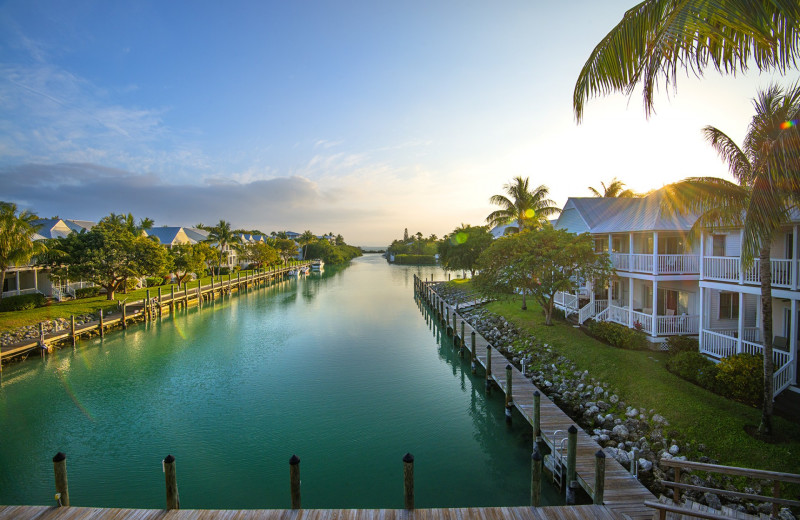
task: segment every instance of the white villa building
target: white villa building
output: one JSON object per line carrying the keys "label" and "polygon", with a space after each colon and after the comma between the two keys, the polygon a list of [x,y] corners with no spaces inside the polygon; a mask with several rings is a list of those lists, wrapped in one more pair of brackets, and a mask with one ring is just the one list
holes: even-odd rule
{"label": "white villa building", "polygon": [[[597,252],[609,252],[616,274],[607,287],[593,287],[589,281],[577,294],[559,293],[556,304],[569,315],[575,314],[581,324],[590,318],[610,321],[641,330],[656,344],[672,334],[698,336],[702,353],[717,359],[741,352],[758,353],[762,352],[759,264],[743,271],[740,260],[741,230],[735,229],[703,234],[698,243],[690,244],[686,236],[696,217],[662,216],[660,209],[661,193],[657,191],[647,197],[630,199],[604,198],[569,198],[554,227],[577,233],[589,232],[594,236]],[[775,395],[790,387],[797,388],[799,323],[800,271],[798,261],[798,228],[800,217],[798,213],[773,242],[771,252],[775,376],[774,381]]]}

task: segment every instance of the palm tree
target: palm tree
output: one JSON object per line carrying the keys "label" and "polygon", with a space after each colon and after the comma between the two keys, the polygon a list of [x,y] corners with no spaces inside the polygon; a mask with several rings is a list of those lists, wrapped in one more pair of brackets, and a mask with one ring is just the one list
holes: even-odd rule
{"label": "palm tree", "polygon": [[623,198],[632,198],[637,196],[636,193],[629,189],[623,189],[626,184],[614,177],[607,187],[603,182],[600,183],[602,187],[602,192],[592,187],[588,187],[588,188],[594,197]]}
{"label": "palm tree", "polygon": [[660,83],[675,88],[679,68],[700,75],[711,66],[719,72],[734,73],[747,70],[749,61],[754,61],[759,70],[776,70],[782,73],[788,68],[794,67],[800,55],[800,3],[794,0],[645,0],[626,12],[620,22],[595,47],[580,73],[573,93],[573,107],[578,122],[582,121],[584,106],[589,97],[617,92],[630,95],[641,81],[645,111],[648,116],[653,112],[653,96]]}
{"label": "palm tree", "polygon": [[696,212],[701,214],[691,230],[695,236],[704,228],[725,227],[743,227],[742,269],[750,267],[758,255],[761,286],[761,331],[764,359],[762,416],[758,432],[770,435],[772,427],[773,376],[771,262],[771,242],[782,225],[789,221],[789,211],[800,203],[800,194],[797,176],[800,171],[800,132],[793,122],[800,116],[800,83],[784,90],[774,85],[759,93],[754,101],[756,113],[750,125],[742,149],[723,132],[710,125],[702,129],[706,139],[727,164],[738,185],[721,179],[711,178],[690,178],[667,187],[663,210],[683,213]]}
{"label": "palm tree", "polygon": [[23,211],[18,214],[16,203],[0,202],[0,301],[2,297],[2,288],[8,268],[14,265],[24,265],[34,256],[45,251],[44,242],[32,240],[38,228],[33,223],[37,216],[27,211]]}
{"label": "palm tree", "polygon": [[503,208],[490,213],[486,220],[489,225],[493,227],[517,222],[517,226],[511,226],[507,227],[507,232],[520,232],[525,229],[537,228],[547,223],[550,216],[557,214],[561,211],[549,197],[549,190],[545,185],[541,185],[532,191],[529,186],[529,178],[524,178],[517,176],[509,183],[503,186],[508,196],[498,194],[491,197],[490,202]]}
{"label": "palm tree", "polygon": [[298,238],[298,242],[302,247],[302,253],[303,251],[302,257],[304,261],[306,258],[307,246],[316,240],[316,236],[309,230],[305,230]]}
{"label": "palm tree", "polygon": [[[239,238],[232,230],[230,223],[221,219],[218,224],[210,229],[207,241],[212,243],[216,243],[218,249],[226,255],[228,250],[238,251],[240,242]],[[228,265],[229,261],[225,255],[223,258]]]}

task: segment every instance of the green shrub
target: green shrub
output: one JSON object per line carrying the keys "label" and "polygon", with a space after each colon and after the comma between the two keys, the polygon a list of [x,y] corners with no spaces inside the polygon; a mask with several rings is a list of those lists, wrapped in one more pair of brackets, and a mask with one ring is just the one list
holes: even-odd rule
{"label": "green shrub", "polygon": [[686,336],[671,336],[666,339],[666,344],[668,348],[668,354],[674,355],[683,352],[699,352],[699,343],[697,338]]}
{"label": "green shrub", "polygon": [[165,281],[167,280],[163,277],[148,277],[145,279],[146,285],[146,287],[154,287],[164,285]]}
{"label": "green shrub", "polygon": [[641,332],[613,322],[603,321],[596,321],[589,324],[588,328],[590,333],[597,338],[615,347],[633,350],[642,350],[647,348],[648,343],[643,333]]}
{"label": "green shrub", "polygon": [[757,405],[761,403],[762,397],[763,371],[763,356],[743,353],[730,356],[721,360],[717,367],[716,381],[719,393],[729,398],[752,405]]}
{"label": "green shrub", "polygon": [[88,287],[75,290],[75,295],[76,299],[87,298],[96,296],[100,294],[101,287]]}
{"label": "green shrub", "polygon": [[240,269],[241,268],[237,265],[234,266],[229,268],[230,267],[221,267],[219,270],[219,275],[223,275],[226,276],[229,274],[236,274]]}
{"label": "green shrub", "polygon": [[716,391],[716,378],[718,370],[718,366],[713,362],[698,352],[686,351],[678,353],[669,359],[666,364],[666,369],[682,378],[712,391]]}
{"label": "green shrub", "polygon": [[401,265],[435,265],[437,261],[434,255],[420,255],[404,254],[400,254],[395,256],[395,263]]}
{"label": "green shrub", "polygon": [[0,312],[5,312],[27,310],[43,306],[46,302],[46,298],[43,294],[36,293],[30,294],[4,297],[0,302]]}

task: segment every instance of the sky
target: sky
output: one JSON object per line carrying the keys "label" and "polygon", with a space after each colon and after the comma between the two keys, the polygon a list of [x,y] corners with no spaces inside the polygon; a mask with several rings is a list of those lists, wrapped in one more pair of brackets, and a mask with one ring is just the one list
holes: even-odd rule
{"label": "sky", "polygon": [[726,167],[702,137],[701,127],[713,124],[741,143],[753,113],[751,98],[772,82],[787,86],[798,80],[797,70],[785,76],[755,71],[734,78],[707,71],[704,77],[680,76],[677,90],[662,90],[656,98],[656,114],[646,118],[639,92],[596,98],[588,102],[583,123],[575,123],[571,97],[579,71],[595,46],[633,4],[632,0],[552,2],[506,0],[502,2],[447,1],[363,2],[184,1],[0,0],[0,198],[41,215],[96,221],[112,212],[152,218],[157,225],[189,226],[229,221],[234,228],[342,234],[350,245],[385,246],[404,232],[443,235],[462,224],[481,225],[494,207],[487,200],[515,176],[529,177],[533,186],[546,185],[559,207],[571,196],[590,196],[588,188],[617,177],[633,190],[646,191],[689,176],[710,175],[729,178]]}

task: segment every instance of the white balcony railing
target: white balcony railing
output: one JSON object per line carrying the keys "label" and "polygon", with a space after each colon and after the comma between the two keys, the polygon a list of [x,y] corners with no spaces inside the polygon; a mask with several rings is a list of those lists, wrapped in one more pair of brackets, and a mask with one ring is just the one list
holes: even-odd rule
{"label": "white balcony railing", "polygon": [[653,273],[653,254],[630,254],[631,262],[630,270],[633,272],[638,272]]}
{"label": "white balcony railing", "polygon": [[583,323],[590,318],[598,315],[604,311],[608,306],[608,300],[594,300],[592,303],[591,301],[582,307],[579,311],[579,323]]}
{"label": "white balcony railing", "polygon": [[699,266],[700,259],[699,255],[671,254],[658,254],[658,274],[699,274]]}
{"label": "white balcony railing", "polygon": [[620,271],[630,271],[630,255],[626,253],[611,253],[611,259],[613,268]]}
{"label": "white balcony railing", "polygon": [[[655,274],[699,274],[700,257],[697,255],[675,254],[660,254],[655,257],[656,261],[656,267]],[[651,254],[641,254],[613,253],[611,256],[612,265],[615,269],[621,271],[638,272],[654,274],[654,256]]]}
{"label": "white balcony railing", "polygon": [[41,293],[41,290],[34,288],[29,288],[25,289],[15,290],[6,291],[2,292],[2,296],[4,297],[20,295],[25,295],[30,294]]}
{"label": "white balcony railing", "polygon": [[657,316],[656,320],[657,326],[656,331],[658,335],[675,335],[698,334],[699,329],[700,315],[680,315],[678,316]]}
{"label": "white balcony railing", "polygon": [[[760,284],[760,260],[756,259],[751,267],[741,272],[741,263],[739,257],[704,257],[703,261],[704,273],[704,279],[749,284]],[[797,279],[798,271],[797,262],[791,259],[771,259],[771,277],[773,286],[791,288]]]}

